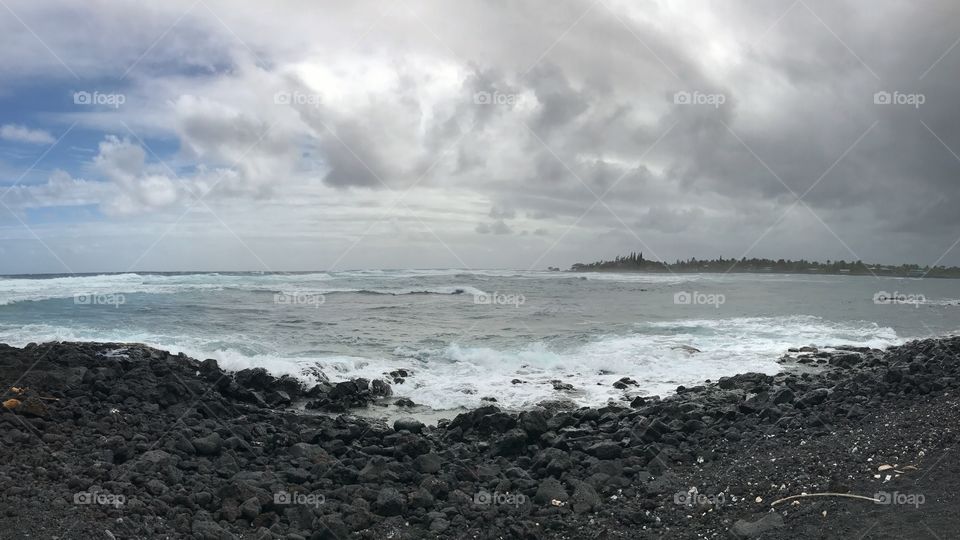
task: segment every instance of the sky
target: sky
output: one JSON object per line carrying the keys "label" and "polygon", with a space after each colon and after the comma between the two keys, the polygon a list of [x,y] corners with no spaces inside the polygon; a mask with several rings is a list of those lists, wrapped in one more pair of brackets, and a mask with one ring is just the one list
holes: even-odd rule
{"label": "sky", "polygon": [[638,250],[650,259],[755,257],[960,265],[960,106],[960,4],[954,1],[797,1],[429,0],[244,2],[208,0],[150,2],[0,0],[0,274],[218,270],[340,270],[362,268],[561,268]]}

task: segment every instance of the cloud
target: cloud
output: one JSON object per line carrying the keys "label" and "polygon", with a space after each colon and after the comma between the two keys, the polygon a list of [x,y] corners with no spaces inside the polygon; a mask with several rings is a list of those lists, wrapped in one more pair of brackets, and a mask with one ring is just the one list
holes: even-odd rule
{"label": "cloud", "polygon": [[37,129],[31,129],[22,125],[12,124],[5,124],[0,127],[0,139],[8,141],[32,144],[53,144],[56,140],[49,132]]}
{"label": "cloud", "polygon": [[[437,5],[416,1],[386,11],[378,2],[351,2],[319,12],[303,1],[264,13],[217,0],[192,11],[190,0],[100,10],[85,2],[63,2],[56,8],[21,0],[9,4],[58,55],[54,56],[12,17],[0,22],[0,74],[13,90],[35,78],[50,86],[76,87],[72,72],[128,97],[119,109],[40,103],[18,94],[3,103],[27,105],[22,122],[31,126],[76,123],[96,152],[95,158],[51,165],[84,182],[70,186],[71,193],[86,191],[110,218],[158,218],[203,199],[216,215],[200,216],[216,227],[222,215],[264,224],[254,235],[273,235],[282,247],[307,238],[316,242],[317,263],[334,261],[358,239],[377,250],[350,249],[345,262],[391,266],[452,264],[437,254],[437,237],[470,264],[520,266],[537,260],[557,266],[637,249],[639,240],[663,258],[740,255],[933,262],[952,245],[960,228],[958,164],[960,115],[951,98],[960,91],[957,51],[945,54],[955,40],[956,14],[945,0],[928,3],[920,13],[895,0],[872,3],[868,18],[856,2],[731,2],[720,11],[692,1],[644,4],[615,0],[595,5],[537,0],[520,4],[475,0]],[[10,124],[0,128],[0,138],[13,142],[52,143],[47,132]],[[874,104],[877,91],[924,94],[921,107]],[[42,185],[15,191],[23,204],[35,204],[56,190]],[[276,249],[266,257],[293,261],[292,249]],[[6,155],[23,159],[24,148],[11,148]],[[689,103],[674,101],[677,91],[692,97]],[[960,265],[960,250],[943,261]],[[379,264],[371,253],[392,254]]]}
{"label": "cloud", "polygon": [[110,183],[91,181],[72,177],[66,170],[53,170],[46,182],[32,185],[18,185],[12,186],[0,193],[6,206],[12,210],[19,212],[28,208],[43,208],[94,205],[111,196],[114,190]]}
{"label": "cloud", "polygon": [[503,219],[499,219],[489,224],[485,223],[481,223],[476,226],[475,231],[480,234],[508,235],[513,233],[512,228],[505,223]]}
{"label": "cloud", "polygon": [[104,208],[107,213],[118,215],[127,215],[147,210],[163,208],[172,205],[184,196],[182,183],[160,172],[156,166],[147,166],[145,149],[126,139],[120,139],[114,136],[109,136],[99,144],[99,153],[94,159],[95,168],[119,189],[115,196],[104,202]]}

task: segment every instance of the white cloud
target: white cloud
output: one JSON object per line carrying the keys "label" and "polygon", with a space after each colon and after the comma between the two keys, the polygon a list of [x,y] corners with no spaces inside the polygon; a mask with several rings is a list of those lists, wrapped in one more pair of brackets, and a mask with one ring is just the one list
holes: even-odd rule
{"label": "white cloud", "polygon": [[13,210],[18,211],[28,208],[35,208],[88,205],[97,205],[115,192],[115,187],[105,182],[89,181],[72,177],[67,171],[57,169],[53,171],[48,178],[46,183],[31,185],[15,185],[0,193],[6,206]]}
{"label": "white cloud", "polygon": [[40,129],[31,129],[23,125],[11,124],[0,125],[0,138],[7,141],[34,144],[50,144],[54,143],[56,139],[48,132]]}
{"label": "white cloud", "polygon": [[95,167],[104,177],[119,188],[118,193],[104,204],[104,208],[108,213],[118,215],[130,214],[144,210],[160,209],[171,205],[185,196],[183,183],[178,180],[158,171],[159,166],[147,166],[145,149],[126,139],[122,140],[114,136],[108,136],[99,146],[99,153],[94,160]]}

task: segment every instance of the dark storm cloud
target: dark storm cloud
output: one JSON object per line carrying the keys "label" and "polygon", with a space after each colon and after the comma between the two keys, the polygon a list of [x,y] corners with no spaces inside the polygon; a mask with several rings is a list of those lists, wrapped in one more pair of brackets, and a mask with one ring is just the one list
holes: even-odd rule
{"label": "dark storm cloud", "polygon": [[[179,137],[181,155],[200,167],[229,169],[221,190],[265,199],[319,184],[358,204],[342,206],[360,223],[362,204],[388,204],[394,191],[423,187],[417,208],[457,245],[466,238],[496,246],[508,262],[538,257],[523,243],[512,253],[499,249],[526,231],[562,256],[583,259],[636,249],[641,241],[665,257],[738,255],[755,246],[757,256],[934,262],[960,234],[960,109],[956,105],[960,84],[960,10],[949,0],[922,3],[831,1],[724,2],[470,1],[451,3],[416,1],[385,15],[374,3],[357,2],[318,11],[311,3],[296,3],[256,16],[212,0],[210,6],[230,29],[199,11],[188,15],[129,78],[153,109],[121,111],[134,126],[154,125]],[[67,64],[98,75],[97,56],[120,72],[191,4],[148,8],[134,30],[151,36],[144,44],[113,17],[90,13],[80,2],[65,12],[72,18],[85,14],[101,35],[116,34],[115,55],[98,39],[85,50],[77,45],[88,30],[70,32],[70,22],[44,8],[13,2]],[[63,67],[39,44],[26,61],[6,47],[7,74],[46,75]],[[205,66],[232,66],[170,79],[160,72],[182,55],[190,71]],[[277,90],[309,96],[311,102],[259,107]],[[7,41],[31,41],[25,30],[6,20]],[[880,91],[922,104],[874,103]],[[144,192],[157,184],[148,170],[136,177]],[[383,242],[399,242],[411,236],[394,235]],[[945,260],[960,265],[960,251]]]}
{"label": "dark storm cloud", "polygon": [[323,179],[325,183],[337,187],[355,186],[372,188],[381,187],[382,178],[386,175],[384,168],[372,147],[372,141],[367,140],[363,131],[347,121],[338,125],[335,134],[328,134],[324,139],[322,150],[330,170]]}

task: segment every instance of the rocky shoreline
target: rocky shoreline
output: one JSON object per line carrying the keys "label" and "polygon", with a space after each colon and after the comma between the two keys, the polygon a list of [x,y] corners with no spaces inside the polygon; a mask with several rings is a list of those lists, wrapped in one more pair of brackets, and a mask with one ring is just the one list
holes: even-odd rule
{"label": "rocky shoreline", "polygon": [[[949,538],[960,528],[955,489],[960,466],[952,456],[960,415],[960,337],[916,341],[884,351],[869,349],[797,350],[783,364],[818,368],[786,371],[776,376],[748,373],[679,391],[667,400],[638,398],[622,405],[570,410],[540,409],[511,414],[488,405],[430,427],[410,417],[390,424],[338,413],[390,395],[388,382],[360,380],[331,385],[317,372],[317,385],[307,389],[294,377],[274,377],[259,369],[224,373],[213,360],[200,361],[135,344],[52,343],[15,348],[0,344],[0,453],[0,524],[4,538],[341,538]],[[289,407],[300,402],[328,414],[304,414]]]}

